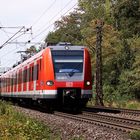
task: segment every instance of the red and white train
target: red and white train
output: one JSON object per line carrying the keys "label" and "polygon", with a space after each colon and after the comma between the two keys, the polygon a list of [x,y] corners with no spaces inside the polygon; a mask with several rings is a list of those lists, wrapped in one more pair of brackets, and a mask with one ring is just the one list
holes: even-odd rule
{"label": "red and white train", "polygon": [[49,46],[27,60],[0,76],[0,96],[1,98],[27,101],[27,103],[34,101],[44,104],[45,103],[49,103],[50,105],[57,106],[64,105],[68,106],[77,107],[75,106],[81,107],[85,106],[88,101],[92,96],[92,82],[91,67],[90,56],[88,50],[84,46],[60,45],[54,46]]}

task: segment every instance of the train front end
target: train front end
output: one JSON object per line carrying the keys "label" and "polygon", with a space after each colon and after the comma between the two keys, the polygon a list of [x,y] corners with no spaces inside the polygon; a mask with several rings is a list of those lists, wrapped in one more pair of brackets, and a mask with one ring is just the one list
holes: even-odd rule
{"label": "train front end", "polygon": [[[52,70],[54,74],[51,79],[53,79],[47,82],[48,87],[52,88],[56,91],[57,107],[59,103],[59,105],[76,107],[80,108],[85,106],[89,99],[92,98],[92,80],[91,67],[90,56],[88,51],[85,47],[81,46],[69,46],[65,45],[63,46],[49,46],[50,50],[51,53],[50,53],[52,60],[53,69]],[[51,65],[49,69],[48,71],[51,70]]]}

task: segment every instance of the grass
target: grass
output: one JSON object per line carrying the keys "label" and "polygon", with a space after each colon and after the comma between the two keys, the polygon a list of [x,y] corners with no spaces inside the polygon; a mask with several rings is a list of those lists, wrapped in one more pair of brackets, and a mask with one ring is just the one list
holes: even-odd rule
{"label": "grass", "polygon": [[131,132],[130,135],[131,139],[134,140],[140,140],[140,131],[133,131],[135,132]]}
{"label": "grass", "polygon": [[0,101],[0,140],[60,140],[60,134],[56,135],[54,135],[50,128],[40,122],[37,121],[26,117],[22,114],[18,112],[14,111],[14,109],[8,103],[8,105],[3,102]]}
{"label": "grass", "polygon": [[131,101],[130,100],[126,106],[126,108],[131,109],[136,109],[140,110],[140,102],[139,102],[135,100]]}
{"label": "grass", "polygon": [[[27,117],[23,114],[14,110],[10,103],[7,104],[7,102],[0,101],[0,140],[61,140],[61,135],[59,131],[57,129],[57,132],[52,132],[50,128],[42,123],[34,119]],[[72,136],[71,140],[84,140],[81,135],[78,137]]]}
{"label": "grass", "polygon": [[[117,100],[112,100],[110,104],[110,101],[106,101],[108,100],[104,101],[104,106],[108,107],[112,106],[110,107],[121,108],[132,109],[136,110],[140,110],[140,102],[137,100],[127,99],[122,97],[121,99]],[[92,98],[88,103],[87,105],[92,106],[96,105],[95,104],[95,98]]]}

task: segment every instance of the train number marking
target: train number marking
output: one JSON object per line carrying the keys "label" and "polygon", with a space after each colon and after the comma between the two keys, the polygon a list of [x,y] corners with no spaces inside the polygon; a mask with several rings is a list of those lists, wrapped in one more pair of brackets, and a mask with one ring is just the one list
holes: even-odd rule
{"label": "train number marking", "polygon": [[73,87],[73,82],[66,82],[66,87]]}

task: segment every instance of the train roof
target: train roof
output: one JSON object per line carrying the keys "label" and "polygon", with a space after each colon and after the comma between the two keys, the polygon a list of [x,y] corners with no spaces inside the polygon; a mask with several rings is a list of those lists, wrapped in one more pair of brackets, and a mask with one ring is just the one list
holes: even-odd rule
{"label": "train roof", "polygon": [[48,48],[50,48],[52,50],[82,50],[86,47],[82,46],[74,46],[69,44],[61,45],[57,44],[59,45],[49,46],[47,46],[47,47],[36,54],[30,58],[26,60],[20,64],[10,70],[5,73],[1,75],[0,76],[1,77],[6,76],[4,75],[10,74],[10,73],[15,71],[16,70],[20,68],[26,64],[28,64],[34,60],[40,58],[45,50]]}
{"label": "train roof", "polygon": [[76,46],[68,45],[64,45],[58,46],[60,45],[57,45],[53,46],[48,46],[50,49],[55,50],[80,50],[86,48],[83,46]]}
{"label": "train roof", "polygon": [[5,73],[0,76],[1,77],[11,73],[12,72],[20,68],[26,64],[27,64],[40,57],[41,57],[42,53],[43,55],[44,50],[42,50],[36,54],[23,62],[15,67],[11,69]]}

